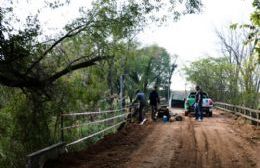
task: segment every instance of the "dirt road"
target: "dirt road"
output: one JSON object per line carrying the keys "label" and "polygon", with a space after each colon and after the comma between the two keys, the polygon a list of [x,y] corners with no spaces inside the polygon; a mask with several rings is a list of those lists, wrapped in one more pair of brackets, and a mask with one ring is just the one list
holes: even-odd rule
{"label": "dirt road", "polygon": [[[242,123],[242,120],[234,120],[234,117],[230,117],[216,110],[212,118],[205,118],[203,122],[198,122],[190,117],[185,117],[184,121],[165,124],[161,122],[152,123],[150,122],[144,126],[134,125],[130,126],[117,134],[107,137],[102,141],[95,145],[85,151],[68,155],[56,162],[53,167],[63,167],[98,168],[102,167],[135,168],[207,168],[260,168],[260,131],[249,125]],[[174,112],[182,112],[175,109]]]}

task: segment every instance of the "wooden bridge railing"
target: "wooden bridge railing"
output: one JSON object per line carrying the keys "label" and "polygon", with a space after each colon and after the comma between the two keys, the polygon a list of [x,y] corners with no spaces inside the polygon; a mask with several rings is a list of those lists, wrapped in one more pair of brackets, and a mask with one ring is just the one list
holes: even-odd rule
{"label": "wooden bridge railing", "polygon": [[259,126],[260,124],[260,110],[257,110],[241,106],[228,104],[226,103],[219,102],[215,102],[214,105],[216,108],[229,112],[233,113],[237,115],[239,115],[245,118],[254,122]]}

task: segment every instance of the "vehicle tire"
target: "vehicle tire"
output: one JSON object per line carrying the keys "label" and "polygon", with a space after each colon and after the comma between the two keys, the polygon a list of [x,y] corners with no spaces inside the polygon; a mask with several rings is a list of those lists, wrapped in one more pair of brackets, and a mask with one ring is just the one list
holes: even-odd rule
{"label": "vehicle tire", "polygon": [[208,117],[212,117],[212,111],[209,111],[208,113]]}
{"label": "vehicle tire", "polygon": [[210,113],[209,109],[205,109],[205,117],[210,117]]}

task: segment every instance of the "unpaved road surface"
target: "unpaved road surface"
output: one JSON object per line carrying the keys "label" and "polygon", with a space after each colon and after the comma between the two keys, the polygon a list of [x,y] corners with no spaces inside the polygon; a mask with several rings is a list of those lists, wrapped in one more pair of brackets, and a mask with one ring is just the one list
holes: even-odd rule
{"label": "unpaved road surface", "polygon": [[[116,134],[105,137],[103,140],[84,151],[67,155],[62,157],[57,161],[48,164],[46,167],[79,168],[100,168],[104,167],[113,168],[205,168],[260,168],[260,130],[254,127],[244,123],[244,121],[225,114],[221,111],[215,110],[212,118],[205,118],[203,122],[197,122],[191,117],[185,117],[183,121],[163,124],[160,120],[155,123],[149,122],[142,126],[136,125],[130,125]],[[174,112],[181,113],[184,111],[180,109],[173,109]]]}

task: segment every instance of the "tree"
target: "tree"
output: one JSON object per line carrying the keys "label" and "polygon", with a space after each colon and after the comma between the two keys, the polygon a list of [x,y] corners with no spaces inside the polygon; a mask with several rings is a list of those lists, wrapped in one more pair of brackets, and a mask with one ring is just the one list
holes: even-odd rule
{"label": "tree", "polygon": [[258,62],[260,65],[260,44],[259,39],[260,29],[259,31],[260,27],[260,2],[258,0],[254,0],[253,2],[253,6],[255,9],[255,10],[251,15],[251,17],[252,25],[249,25],[248,27],[254,30],[250,35],[249,38],[249,40],[254,41],[256,47],[255,48],[255,52],[257,56],[258,54]]}
{"label": "tree", "polygon": [[[124,38],[136,26],[141,19],[136,7],[134,3],[124,7],[124,10],[116,11],[114,4],[110,2],[101,4],[102,1],[95,3],[93,8],[90,12],[86,13],[86,19],[82,21],[80,20],[66,27],[67,31],[64,35],[57,39],[52,43],[47,44],[38,42],[36,39],[40,32],[38,32],[39,24],[34,27],[30,27],[22,31],[18,34],[11,34],[11,32],[5,32],[5,25],[1,23],[1,59],[0,83],[7,86],[25,88],[40,88],[50,84],[58,79],[72,71],[83,68],[95,65],[99,61],[110,58],[108,51],[111,43],[109,43],[108,38],[115,38],[119,40]],[[82,49],[87,48],[88,52],[86,55],[76,55],[77,53],[68,61],[63,59],[67,57],[67,53],[63,53],[63,43],[69,38],[74,38],[74,43],[78,36],[83,36],[87,39],[84,44],[78,47],[78,49]],[[53,66],[46,66],[51,60],[58,64]],[[32,25],[36,22],[30,20],[28,25]],[[5,36],[4,33],[10,33]],[[2,18],[1,22],[5,21]]]}
{"label": "tree", "polygon": [[131,81],[131,85],[134,86],[135,90],[138,88],[143,90],[146,94],[148,93],[148,89],[150,89],[155,85],[159,86],[165,90],[165,97],[168,98],[168,91],[172,74],[175,69],[177,65],[175,63],[171,63],[171,59],[170,56],[165,49],[160,47],[156,45],[152,45],[152,46],[145,47],[141,49],[136,52],[136,56],[129,60],[128,67],[129,80]]}
{"label": "tree", "polygon": [[234,76],[235,70],[235,66],[233,66],[229,62],[227,58],[214,58],[208,57],[210,58],[207,58],[192,62],[191,65],[184,68],[185,73],[187,77],[187,80],[202,87],[203,91],[207,92],[215,101],[221,101],[234,103],[239,99],[238,96],[238,87],[236,81],[236,77]]}
{"label": "tree", "polygon": [[[109,58],[110,56],[107,51],[111,47],[110,38],[119,41],[141,29],[145,21],[145,15],[150,13],[159,8],[160,4],[155,2],[144,1],[141,3],[137,1],[131,1],[120,5],[115,2],[108,0],[98,0],[93,2],[93,8],[90,10],[84,13],[83,17],[76,20],[71,24],[66,26],[66,30],[64,34],[58,38],[54,39],[45,39],[52,42],[46,43],[39,42],[37,38],[40,34],[40,24],[36,14],[35,16],[28,16],[26,27],[15,33],[11,30],[15,30],[13,25],[9,25],[6,21],[8,19],[8,10],[1,8],[0,27],[1,31],[0,36],[1,58],[0,83],[5,86],[24,88],[41,88],[52,83],[61,77],[75,70],[95,65],[96,63]],[[77,56],[69,62],[65,63],[56,70],[53,66],[51,69],[47,66],[50,55],[56,55],[51,59],[56,58],[64,62],[62,58],[66,58],[66,54],[62,53],[62,43],[68,39],[78,36],[84,36],[88,39],[88,43],[84,47],[88,47],[89,51],[88,55],[81,56]],[[194,12],[200,8],[200,2],[193,0],[186,1],[188,12]]]}
{"label": "tree", "polygon": [[255,33],[255,29],[253,28],[249,30],[247,29],[249,25],[243,25],[240,29],[236,29],[237,25],[231,25],[231,30],[230,28],[229,33],[217,32],[217,35],[222,45],[222,50],[223,55],[229,59],[230,64],[234,64],[236,68],[235,76],[237,76],[237,81],[240,87],[240,92],[245,92],[244,96],[245,98],[243,104],[251,107],[255,107],[257,103],[257,94],[260,90],[260,67],[258,63],[258,59],[255,51],[257,47],[258,43],[256,39],[247,39]]}
{"label": "tree", "polygon": [[[84,103],[84,107],[93,105],[101,97],[102,93],[107,91],[107,85],[102,85],[101,80],[106,78],[107,73],[102,74],[103,67],[108,68],[107,61],[114,59],[117,64],[121,57],[121,51],[126,51],[128,40],[134,37],[150,21],[162,20],[166,17],[157,16],[156,11],[164,9],[167,7],[157,0],[151,1],[144,0],[122,1],[122,3],[112,0],[95,0],[92,4],[92,8],[85,10],[82,8],[80,17],[67,24],[61,32],[49,37],[42,32],[42,24],[39,19],[42,10],[40,9],[23,19],[16,15],[13,9],[22,2],[8,0],[1,6],[0,13],[0,84],[4,90],[12,90],[13,92],[8,101],[1,109],[1,113],[11,114],[10,118],[12,126],[8,133],[5,141],[9,144],[0,146],[8,146],[10,151],[5,158],[20,158],[28,153],[51,144],[57,139],[51,138],[50,124],[52,124],[52,116],[58,116],[62,110],[81,109],[75,106]],[[198,12],[201,5],[200,0],[193,0],[179,1],[168,1],[172,10],[169,16],[179,16],[180,12],[176,11],[174,7],[175,3],[181,2],[186,4],[185,14]],[[51,1],[48,5],[55,10],[62,7],[66,2]],[[25,167],[20,159],[18,164],[11,164],[9,159],[7,166],[14,165],[17,167]],[[116,83],[117,78],[110,80]],[[18,148],[12,148],[13,145]],[[114,66],[118,67],[119,63]]]}

